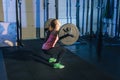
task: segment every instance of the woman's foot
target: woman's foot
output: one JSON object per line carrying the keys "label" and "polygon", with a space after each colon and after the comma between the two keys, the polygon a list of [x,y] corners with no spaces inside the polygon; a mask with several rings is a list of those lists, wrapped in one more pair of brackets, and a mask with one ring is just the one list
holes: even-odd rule
{"label": "woman's foot", "polygon": [[50,58],[49,61],[49,63],[55,63],[56,61],[56,59],[54,58]]}
{"label": "woman's foot", "polygon": [[54,66],[55,69],[63,69],[65,66],[59,63],[55,63]]}

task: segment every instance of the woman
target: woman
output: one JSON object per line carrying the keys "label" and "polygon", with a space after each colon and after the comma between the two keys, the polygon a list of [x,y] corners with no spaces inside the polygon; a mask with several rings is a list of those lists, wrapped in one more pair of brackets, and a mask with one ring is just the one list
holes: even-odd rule
{"label": "woman", "polygon": [[[58,32],[60,28],[60,23],[58,19],[54,19],[51,21],[50,28],[49,26],[47,37],[45,42],[42,47],[42,49],[44,52],[45,53],[50,55],[49,62],[49,63],[53,63],[53,68],[56,68],[61,69],[65,67],[65,66],[60,63],[61,58],[65,49],[63,47],[55,45],[57,44],[55,43],[57,43],[59,39],[58,34]],[[54,56],[57,55],[56,57]]]}

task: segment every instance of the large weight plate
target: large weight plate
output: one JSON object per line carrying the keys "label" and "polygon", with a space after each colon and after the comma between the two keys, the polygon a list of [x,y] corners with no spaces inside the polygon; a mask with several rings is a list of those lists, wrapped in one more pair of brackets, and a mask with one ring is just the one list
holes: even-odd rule
{"label": "large weight plate", "polygon": [[60,40],[61,43],[65,45],[72,45],[73,44],[78,40],[79,36],[79,31],[77,27],[73,24],[69,23],[66,23],[68,24],[64,24],[61,28],[60,27],[59,34],[58,33],[59,37],[61,37],[67,34],[69,34],[73,35],[73,37],[69,36],[66,37]]}

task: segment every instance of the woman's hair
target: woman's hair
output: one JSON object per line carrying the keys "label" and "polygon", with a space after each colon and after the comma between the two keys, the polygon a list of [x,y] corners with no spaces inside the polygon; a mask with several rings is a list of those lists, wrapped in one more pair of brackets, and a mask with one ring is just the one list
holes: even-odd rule
{"label": "woman's hair", "polygon": [[51,28],[55,29],[56,25],[55,21],[59,20],[57,19],[53,19],[51,22],[50,27],[51,25]]}

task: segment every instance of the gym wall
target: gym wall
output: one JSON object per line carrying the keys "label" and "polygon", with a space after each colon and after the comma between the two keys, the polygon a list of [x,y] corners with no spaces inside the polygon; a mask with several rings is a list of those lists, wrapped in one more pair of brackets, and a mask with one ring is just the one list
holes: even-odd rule
{"label": "gym wall", "polygon": [[[26,13],[25,18],[26,16],[26,25],[22,25],[22,38],[25,39],[35,39],[36,37],[36,32],[35,23],[34,16],[34,12],[33,1],[35,0],[22,0],[22,4],[21,7],[25,6],[25,11],[22,10],[21,13],[23,13],[21,14]],[[23,18],[25,17],[22,17],[22,24],[24,20]],[[22,9],[23,9],[23,8],[22,7]]]}
{"label": "gym wall", "polygon": [[[51,18],[55,18],[56,16],[55,4],[55,0],[21,0],[22,2],[21,7],[22,7],[21,11],[22,17],[22,39],[29,39],[44,38],[44,24],[47,19]],[[86,32],[90,32],[90,28],[91,26],[93,31],[95,34],[98,29],[97,23],[98,17],[97,19],[98,13],[98,9],[100,9],[98,5],[99,4],[98,2],[99,0],[79,0],[80,1],[79,5],[79,26],[76,26],[80,28],[80,34],[81,32],[83,36],[84,34],[85,36]],[[77,20],[76,19],[78,16],[76,16],[76,12],[77,2],[78,0],[63,0],[58,0],[58,19],[61,21],[62,25],[66,23],[72,23],[76,25]],[[0,10],[1,14],[0,16],[0,20],[10,22],[15,22],[16,20],[16,18],[15,9],[11,9],[13,6],[15,5],[13,5],[16,0],[0,0]],[[115,30],[115,25],[113,22],[115,19],[110,19],[109,24],[110,25],[106,28],[105,25],[103,26],[105,29],[103,30],[107,30],[110,36],[114,36]],[[92,22],[91,20],[91,5],[93,5],[93,13]],[[8,5],[7,7],[8,11],[7,13],[5,9],[7,8],[2,7],[7,4]],[[2,4],[2,1],[7,1],[7,3]],[[106,2],[103,0],[104,5]],[[116,15],[114,13],[114,18],[115,18]],[[104,24],[107,24],[107,23],[103,21]],[[92,1],[94,1],[95,2],[90,2]],[[11,10],[14,12],[9,11]],[[86,5],[90,4],[89,5],[89,6]],[[113,10],[116,11],[116,9]],[[4,15],[2,14],[3,12],[4,14]],[[116,1],[118,0],[113,0]],[[70,1],[71,1],[71,5],[70,2]],[[48,5],[48,10],[47,8]],[[119,8],[120,10],[120,5]],[[90,1],[88,2],[86,1]],[[10,10],[8,9],[10,8]],[[88,13],[87,11],[88,9]],[[7,14],[7,18],[6,16]],[[47,2],[48,1],[50,2]],[[120,1],[119,2],[120,4]],[[119,17],[119,14],[118,15]],[[91,24],[93,25],[90,25]]]}
{"label": "gym wall", "polygon": [[3,16],[3,7],[2,0],[0,0],[0,22],[4,21]]}

